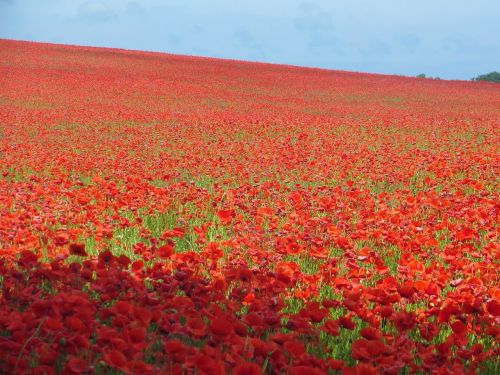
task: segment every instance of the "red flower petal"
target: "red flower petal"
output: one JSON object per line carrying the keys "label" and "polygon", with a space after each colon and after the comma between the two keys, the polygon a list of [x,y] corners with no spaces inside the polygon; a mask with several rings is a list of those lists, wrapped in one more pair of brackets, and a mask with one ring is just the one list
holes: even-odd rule
{"label": "red flower petal", "polygon": [[127,365],[128,361],[126,357],[121,351],[115,350],[110,350],[106,352],[105,352],[103,356],[104,361],[109,365],[116,368],[121,369],[125,369]]}
{"label": "red flower petal", "polygon": [[83,244],[76,244],[74,243],[69,245],[69,250],[70,254],[80,256],[86,256],[87,254],[85,251],[85,245]]}
{"label": "red flower petal", "polygon": [[159,257],[164,258],[164,259],[169,258],[173,255],[174,251],[174,249],[172,246],[168,245],[164,245],[157,249],[157,253]]}

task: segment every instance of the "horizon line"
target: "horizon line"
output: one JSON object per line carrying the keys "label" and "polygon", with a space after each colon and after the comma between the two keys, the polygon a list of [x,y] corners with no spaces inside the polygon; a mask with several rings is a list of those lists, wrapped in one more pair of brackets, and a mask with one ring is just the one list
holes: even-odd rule
{"label": "horizon line", "polygon": [[203,59],[209,59],[250,64],[268,65],[286,67],[297,69],[318,70],[328,72],[337,72],[354,74],[359,75],[372,75],[390,77],[410,78],[421,80],[455,82],[483,82],[481,81],[474,81],[473,78],[469,79],[451,79],[427,76],[424,78],[408,75],[393,73],[384,73],[326,68],[327,67],[304,65],[298,65],[286,63],[240,59],[235,58],[199,55],[182,54],[159,50],[151,50],[133,49],[121,47],[116,47],[100,45],[73,44],[52,42],[38,40],[20,39],[16,39],[0,37],[0,41],[16,42],[51,45],[56,46],[64,46],[81,48],[100,49],[105,49],[123,52],[128,52],[145,53],[159,55],[165,55]]}

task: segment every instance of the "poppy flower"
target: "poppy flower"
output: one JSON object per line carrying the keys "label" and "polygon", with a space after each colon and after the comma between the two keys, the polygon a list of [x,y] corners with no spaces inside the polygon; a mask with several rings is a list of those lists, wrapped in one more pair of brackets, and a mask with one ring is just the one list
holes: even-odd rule
{"label": "poppy flower", "polygon": [[113,261],[114,257],[112,253],[108,250],[106,250],[100,253],[99,252],[98,258],[101,264],[109,264]]}
{"label": "poppy flower", "polygon": [[132,342],[136,343],[140,343],[145,341],[146,339],[146,328],[142,327],[136,327],[131,329],[127,332]]}
{"label": "poppy flower", "polygon": [[349,330],[353,330],[355,328],[355,324],[350,317],[346,316],[342,316],[344,317],[340,317],[337,321],[340,326]]}
{"label": "poppy flower", "polygon": [[354,359],[360,360],[364,361],[373,360],[385,352],[385,345],[379,341],[374,341],[362,339],[358,339],[352,344],[351,349],[351,354]]}
{"label": "poppy flower", "polygon": [[366,327],[362,329],[361,328],[360,335],[363,337],[368,340],[379,340],[382,336],[381,332],[378,330],[372,327]]}
{"label": "poppy flower", "polygon": [[38,261],[38,257],[34,252],[25,250],[26,251],[21,252],[18,262],[21,265],[25,267],[35,265]]}
{"label": "poppy flower", "polygon": [[157,253],[160,258],[166,259],[171,257],[174,252],[174,250],[172,246],[168,245],[164,245],[157,249]]}
{"label": "poppy flower", "polygon": [[68,243],[69,239],[69,237],[68,233],[64,232],[58,232],[54,237],[54,244],[57,246],[63,246]]}
{"label": "poppy flower", "polygon": [[399,311],[401,312],[396,313],[394,319],[394,323],[397,329],[401,331],[405,331],[410,329],[414,327],[416,320],[415,314],[414,314],[410,312],[403,311]]}
{"label": "poppy flower", "polygon": [[324,375],[328,373],[320,369],[315,367],[309,366],[294,366],[289,368],[289,374],[294,375]]}
{"label": "poppy flower", "polygon": [[227,336],[233,332],[233,327],[231,323],[226,319],[220,316],[213,319],[210,324],[210,330],[215,336],[219,337],[223,337]]}
{"label": "poppy flower", "polygon": [[221,223],[225,225],[229,224],[232,221],[235,216],[235,211],[233,210],[221,210],[217,211],[217,216]]}
{"label": "poppy flower", "polygon": [[496,317],[500,316],[500,303],[496,300],[490,300],[486,305],[487,311],[492,315]]}
{"label": "poppy flower", "polygon": [[59,330],[63,328],[63,324],[57,319],[49,317],[49,318],[46,319],[44,323],[44,328],[48,329],[46,330],[54,331]]}
{"label": "poppy flower", "polygon": [[140,272],[143,266],[144,266],[144,262],[142,260],[138,260],[133,262],[131,267],[133,272]]}
{"label": "poppy flower", "polygon": [[68,361],[66,367],[67,369],[70,373],[79,374],[86,372],[89,368],[87,364],[83,359],[75,357],[71,357]]}
{"label": "poppy flower", "polygon": [[66,325],[72,330],[76,331],[77,332],[83,331],[85,330],[85,326],[83,322],[79,318],[72,316],[68,316],[65,320]]}
{"label": "poppy flower", "polygon": [[127,358],[126,357],[121,351],[115,350],[111,350],[104,352],[103,358],[106,363],[110,366],[121,370],[126,370],[128,362]]}
{"label": "poppy flower", "polygon": [[284,343],[284,347],[292,356],[297,357],[305,353],[305,346],[301,342],[295,341],[287,341]]}
{"label": "poppy flower", "polygon": [[261,375],[262,373],[261,368],[255,363],[251,362],[247,362],[245,363],[241,363],[235,366],[233,370],[233,374],[236,375]]}
{"label": "poppy flower", "polygon": [[112,308],[116,313],[123,314],[127,314],[132,310],[132,306],[129,302],[125,301],[117,301]]}
{"label": "poppy flower", "polygon": [[177,362],[182,363],[185,359],[186,353],[187,355],[188,350],[185,345],[181,342],[177,340],[168,340],[164,345],[165,350],[172,359]]}
{"label": "poppy flower", "polygon": [[246,323],[250,326],[254,328],[258,328],[262,326],[264,321],[263,320],[257,313],[251,312],[252,313],[247,314],[244,319]]}
{"label": "poppy flower", "polygon": [[340,334],[338,322],[330,319],[326,321],[325,322],[323,326],[324,331],[330,335],[334,336],[338,336]]}
{"label": "poppy flower", "polygon": [[74,243],[69,245],[69,250],[70,254],[78,256],[86,256],[87,254],[85,251],[85,245],[83,244],[78,244]]}
{"label": "poppy flower", "polygon": [[462,322],[458,320],[459,321],[456,321],[450,325],[452,329],[453,332],[458,335],[461,335],[467,332],[467,326]]}

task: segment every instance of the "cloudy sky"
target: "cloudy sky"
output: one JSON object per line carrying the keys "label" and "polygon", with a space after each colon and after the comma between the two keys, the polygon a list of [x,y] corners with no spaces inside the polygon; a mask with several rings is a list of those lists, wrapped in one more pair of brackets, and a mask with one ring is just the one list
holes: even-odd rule
{"label": "cloudy sky", "polygon": [[496,0],[299,0],[164,0],[121,1],[117,0],[0,0],[0,38],[41,41],[81,45],[104,46],[279,63],[356,71],[410,75],[424,74],[450,79],[466,79],[495,70],[500,71],[500,1]]}

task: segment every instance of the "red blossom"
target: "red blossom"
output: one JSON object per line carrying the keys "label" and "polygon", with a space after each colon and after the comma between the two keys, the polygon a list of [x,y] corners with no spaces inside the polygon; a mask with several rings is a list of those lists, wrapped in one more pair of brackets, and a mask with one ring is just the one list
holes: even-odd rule
{"label": "red blossom", "polygon": [[261,375],[262,373],[261,368],[255,363],[239,363],[233,370],[233,374],[236,375]]}
{"label": "red blossom", "polygon": [[227,336],[233,332],[233,327],[231,323],[226,319],[223,317],[216,317],[211,321],[210,328],[211,332],[216,336],[221,337]]}
{"label": "red blossom", "polygon": [[89,369],[87,364],[83,359],[75,357],[71,357],[68,361],[67,365],[67,369],[70,373],[79,374],[86,372]]}
{"label": "red blossom", "polygon": [[70,254],[80,256],[86,256],[87,254],[85,251],[85,245],[83,244],[78,244],[74,243],[69,245],[69,250]]}
{"label": "red blossom", "polygon": [[118,369],[125,370],[127,367],[128,361],[126,357],[121,351],[115,350],[110,350],[106,352],[105,352],[103,356],[104,361],[110,366]]}
{"label": "red blossom", "polygon": [[[495,346],[478,344],[499,341],[498,234],[499,90],[487,83],[429,80],[228,61],[154,53],[0,40],[0,135],[0,373],[72,374],[116,371],[127,374],[329,374],[394,374],[406,370],[412,373],[459,374],[481,372],[499,356]],[[443,327],[452,332],[441,338]]]}
{"label": "red blossom", "polygon": [[172,246],[168,245],[164,245],[157,249],[157,255],[161,258],[165,258],[163,259],[170,258],[174,252],[174,250]]}
{"label": "red blossom", "polygon": [[218,211],[217,212],[217,216],[222,224],[226,225],[230,223],[232,223],[231,222],[235,216],[235,211],[233,210],[220,210]]}

